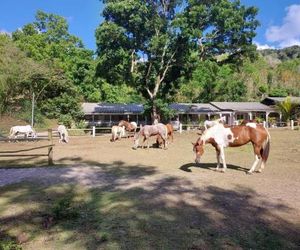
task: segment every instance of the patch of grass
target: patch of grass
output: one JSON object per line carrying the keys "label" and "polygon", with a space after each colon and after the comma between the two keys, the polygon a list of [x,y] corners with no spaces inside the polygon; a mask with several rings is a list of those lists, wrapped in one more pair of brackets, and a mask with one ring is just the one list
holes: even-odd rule
{"label": "patch of grass", "polygon": [[13,240],[9,239],[7,239],[1,240],[0,238],[0,250],[20,250],[23,248]]}
{"label": "patch of grass", "polygon": [[66,220],[74,219],[78,218],[79,214],[79,208],[77,208],[72,200],[72,197],[70,196],[66,196],[56,201],[53,206],[51,210],[54,220]]}

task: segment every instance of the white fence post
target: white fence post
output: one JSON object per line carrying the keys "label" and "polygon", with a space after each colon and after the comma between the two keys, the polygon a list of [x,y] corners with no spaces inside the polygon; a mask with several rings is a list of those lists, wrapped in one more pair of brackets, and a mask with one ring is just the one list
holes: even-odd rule
{"label": "white fence post", "polygon": [[294,120],[291,120],[291,129],[294,130]]}
{"label": "white fence post", "polygon": [[95,132],[96,130],[94,125],[92,128],[92,137],[95,137]]}
{"label": "white fence post", "polygon": [[179,132],[181,135],[182,131],[182,123],[180,123],[179,126]]}
{"label": "white fence post", "polygon": [[263,121],[263,125],[266,129],[267,126],[265,125],[267,124],[266,121]]}

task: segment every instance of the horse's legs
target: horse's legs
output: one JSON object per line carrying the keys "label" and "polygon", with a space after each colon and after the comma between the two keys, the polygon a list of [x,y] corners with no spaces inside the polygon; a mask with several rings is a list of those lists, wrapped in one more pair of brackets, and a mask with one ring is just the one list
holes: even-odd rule
{"label": "horse's legs", "polygon": [[252,174],[256,167],[259,163],[260,160],[258,156],[256,154],[255,156],[255,160],[251,168],[247,173],[250,174]]}
{"label": "horse's legs", "polygon": [[223,164],[222,172],[225,172],[226,171],[227,167],[225,159],[224,147],[222,146],[220,146],[220,154]]}
{"label": "horse's legs", "polygon": [[144,148],[144,144],[147,139],[146,135],[145,137],[144,135],[143,141],[141,147]]}
{"label": "horse's legs", "polygon": [[220,166],[220,149],[216,147],[216,151],[217,163],[216,171],[218,171]]}
{"label": "horse's legs", "polygon": [[254,149],[255,156],[255,160],[251,168],[247,173],[252,174],[256,167],[259,163],[261,159],[260,152],[260,147],[259,147],[255,145],[253,145]]}

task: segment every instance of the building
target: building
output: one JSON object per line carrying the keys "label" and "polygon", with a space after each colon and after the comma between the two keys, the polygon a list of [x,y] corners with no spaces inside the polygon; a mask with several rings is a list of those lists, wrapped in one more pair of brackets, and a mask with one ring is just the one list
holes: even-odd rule
{"label": "building", "polygon": [[[258,102],[212,102],[208,103],[173,103],[168,106],[174,110],[177,118],[181,123],[198,125],[201,121],[215,119],[225,116],[227,123],[231,125],[236,123],[236,121],[245,119],[248,120],[252,120],[256,118],[260,118],[268,122],[270,116],[274,117],[278,120],[281,120],[280,112],[272,105],[268,105]],[[144,114],[144,108],[142,104],[120,104],[98,103],[83,103],[82,107],[86,121],[89,126],[111,126],[117,124],[121,120],[134,121],[140,124],[146,124],[150,122]],[[266,103],[271,104],[269,98]]]}
{"label": "building", "polygon": [[120,104],[98,103],[82,103],[82,109],[84,113],[84,117],[86,122],[89,126],[111,126],[117,124],[121,120],[134,121],[138,123],[138,124],[142,123],[143,124],[147,123],[147,119],[143,116],[144,110],[143,104]]}
{"label": "building", "polygon": [[233,125],[237,120],[252,120],[256,118],[261,118],[268,122],[268,119],[271,113],[272,114],[279,117],[279,112],[274,108],[263,104],[259,102],[212,102],[208,103],[176,103],[170,104],[170,108],[174,110],[177,115],[182,123],[198,123],[203,120],[215,119],[225,115],[227,124]]}

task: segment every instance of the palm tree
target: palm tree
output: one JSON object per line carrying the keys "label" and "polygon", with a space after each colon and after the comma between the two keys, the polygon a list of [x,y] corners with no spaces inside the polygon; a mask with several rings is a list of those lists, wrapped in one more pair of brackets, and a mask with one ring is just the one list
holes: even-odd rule
{"label": "palm tree", "polygon": [[282,119],[285,121],[289,121],[292,117],[294,113],[295,109],[299,104],[294,102],[292,102],[290,97],[286,97],[286,99],[285,100],[281,102],[276,105],[278,110],[282,113]]}

